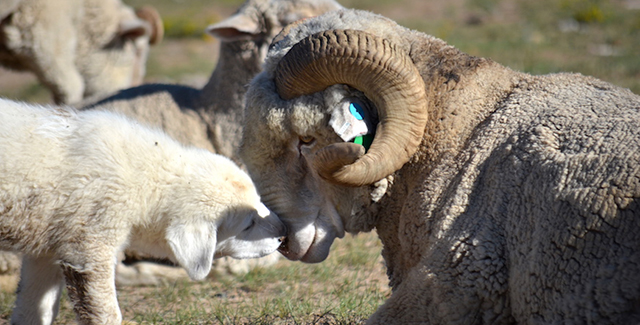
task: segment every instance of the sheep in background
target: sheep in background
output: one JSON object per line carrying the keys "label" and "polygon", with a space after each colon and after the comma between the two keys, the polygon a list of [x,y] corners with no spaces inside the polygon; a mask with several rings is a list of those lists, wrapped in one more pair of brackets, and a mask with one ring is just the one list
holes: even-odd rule
{"label": "sheep in background", "polygon": [[[207,28],[207,32],[221,40],[218,62],[207,84],[201,90],[182,85],[162,84],[149,84],[123,90],[112,96],[92,103],[84,103],[82,109],[102,109],[120,112],[147,124],[159,127],[175,139],[185,144],[193,145],[229,157],[237,163],[242,164],[236,153],[240,143],[242,124],[242,103],[247,85],[254,76],[260,72],[269,44],[285,25],[297,20],[318,15],[328,11],[343,8],[333,0],[248,0],[230,17]],[[247,272],[256,265],[266,266],[274,264],[279,256],[274,254],[260,260],[252,261],[220,260],[215,262],[218,273],[242,274]],[[154,272],[152,268],[145,268],[146,275],[133,268],[126,269],[121,267],[118,276],[118,282],[124,284],[157,283],[165,271]]]}
{"label": "sheep in background", "polygon": [[185,268],[192,280],[204,279],[210,271],[214,257],[255,258],[270,254],[278,248],[285,233],[284,225],[262,203],[249,176],[229,159],[199,148],[185,147],[161,132],[147,128],[114,112],[96,111],[79,112],[61,107],[43,107],[0,99],[0,236],[0,248],[17,250],[25,254],[12,324],[51,324],[56,317],[62,287],[65,282],[79,322],[83,324],[121,324],[114,282],[114,269],[117,252],[127,245],[153,256],[169,258]]}
{"label": "sheep in background", "polygon": [[112,96],[79,105],[83,109],[99,108],[121,112],[147,124],[161,127],[166,132],[180,142],[208,149],[231,158],[238,163],[237,152],[241,136],[242,112],[242,103],[247,85],[254,76],[262,70],[262,65],[270,43],[285,25],[297,20],[318,15],[328,11],[343,8],[333,0],[248,0],[230,17],[207,28],[207,33],[221,40],[217,64],[207,84],[201,90],[182,85],[166,84],[148,84],[120,91]]}
{"label": "sheep in background", "polygon": [[245,122],[241,155],[267,207],[280,216],[290,231],[281,252],[290,259],[313,263],[324,261],[336,236],[375,229],[381,239],[392,295],[367,322],[371,324],[495,324],[528,323],[628,324],[640,322],[640,186],[640,95],[594,78],[566,73],[537,76],[516,72],[487,59],[470,56],[436,38],[400,26],[386,18],[366,12],[345,10],[306,20],[279,36],[267,56],[264,71],[253,80],[246,95]]}
{"label": "sheep in background", "polygon": [[142,7],[136,12],[118,0],[13,0],[0,6],[0,64],[10,69],[33,72],[42,84],[50,90],[56,103],[76,103],[86,97],[108,93],[141,83],[144,76],[149,45],[160,41],[163,33],[162,21],[156,10],[150,7]]}

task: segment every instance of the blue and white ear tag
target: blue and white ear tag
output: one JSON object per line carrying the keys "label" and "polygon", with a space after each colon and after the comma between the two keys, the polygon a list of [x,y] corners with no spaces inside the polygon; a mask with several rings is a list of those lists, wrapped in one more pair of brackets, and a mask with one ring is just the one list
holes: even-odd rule
{"label": "blue and white ear tag", "polygon": [[[367,151],[373,141],[373,134],[364,134],[362,135],[357,135],[353,140],[354,143],[364,146]],[[359,121],[364,121],[364,117],[365,115],[364,111],[360,105],[356,103],[350,103],[349,110],[352,115]]]}
{"label": "blue and white ear tag", "polygon": [[366,110],[359,104],[355,102],[344,102],[335,106],[335,110],[331,114],[329,124],[340,138],[346,142],[353,142],[361,145],[368,149],[373,140],[373,132],[369,130],[368,119],[371,118]]}

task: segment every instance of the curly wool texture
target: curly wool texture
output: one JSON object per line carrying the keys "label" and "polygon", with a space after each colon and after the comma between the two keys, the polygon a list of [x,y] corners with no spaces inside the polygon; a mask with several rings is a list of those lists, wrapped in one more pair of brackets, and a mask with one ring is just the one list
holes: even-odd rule
{"label": "curly wool texture", "polygon": [[[475,128],[461,150],[438,162],[431,172],[410,183],[411,188],[404,198],[391,196],[390,200],[401,200],[402,214],[394,219],[392,206],[383,208],[377,229],[385,245],[384,253],[395,294],[377,313],[377,322],[408,321],[406,314],[426,323],[464,323],[472,319],[498,323],[525,322],[627,323],[638,319],[640,257],[638,251],[640,244],[635,234],[640,227],[640,126],[638,97],[629,92],[592,78],[567,74],[524,78],[490,116]],[[418,299],[425,303],[419,307],[410,302]],[[397,222],[396,229],[387,226]]]}
{"label": "curly wool texture", "polygon": [[[470,56],[434,37],[406,29],[379,15],[353,10],[341,10],[307,21],[295,27],[270,49],[264,72],[255,78],[247,94],[242,154],[267,206],[273,209],[293,230],[288,238],[299,259],[323,257],[331,246],[316,242],[318,234],[366,231],[372,220],[383,244],[383,254],[393,294],[369,320],[369,324],[492,324],[531,323],[627,324],[640,322],[640,163],[640,95],[588,76],[566,73],[537,76],[516,72],[487,59]],[[389,185],[380,201],[365,201],[375,187],[348,188],[330,184],[312,172],[313,153],[339,140],[327,124],[333,107],[318,107],[316,93],[286,101],[274,99],[273,71],[284,55],[300,39],[330,29],[354,29],[387,38],[406,49],[426,84],[429,116],[420,148],[404,166],[387,177]],[[306,102],[309,117],[303,127],[315,121],[318,110],[324,110],[326,118],[315,125],[316,144],[306,146],[297,141],[297,121]],[[263,125],[260,117],[281,114],[282,126]],[[327,222],[326,206],[337,208],[341,220]],[[311,231],[298,225],[315,225]],[[335,90],[326,88],[324,98]],[[321,240],[331,243],[336,236]]]}

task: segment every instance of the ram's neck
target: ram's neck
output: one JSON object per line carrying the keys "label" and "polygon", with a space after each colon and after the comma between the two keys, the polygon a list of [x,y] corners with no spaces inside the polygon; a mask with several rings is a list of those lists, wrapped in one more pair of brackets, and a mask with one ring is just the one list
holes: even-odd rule
{"label": "ram's neck", "polygon": [[473,133],[474,129],[496,110],[498,105],[509,93],[521,77],[521,74],[517,73],[490,60],[476,57],[466,54],[438,39],[430,38],[421,40],[427,44],[416,44],[427,51],[416,51],[412,55],[425,81],[427,91],[429,116],[426,126],[422,144],[418,152],[414,157],[414,162],[421,161],[420,166],[428,166],[432,164],[437,164],[441,156],[459,151]]}
{"label": "ram's neck", "polygon": [[[442,191],[446,191],[448,184],[454,181],[460,167],[456,162],[456,158],[473,135],[476,128],[494,111],[516,83],[520,75],[492,61],[467,55],[437,39],[421,39],[425,43],[415,45],[422,49],[411,54],[425,81],[427,89],[429,116],[421,146],[410,162],[393,175],[393,185],[389,187],[387,194],[380,203],[381,207],[376,228],[384,246],[383,253],[387,267],[391,286],[397,286],[404,277],[405,273],[419,262],[425,247],[431,247],[435,229],[439,221],[433,219],[440,217],[436,214],[438,203],[437,198],[442,197]],[[397,235],[405,233],[419,234],[408,239]]]}

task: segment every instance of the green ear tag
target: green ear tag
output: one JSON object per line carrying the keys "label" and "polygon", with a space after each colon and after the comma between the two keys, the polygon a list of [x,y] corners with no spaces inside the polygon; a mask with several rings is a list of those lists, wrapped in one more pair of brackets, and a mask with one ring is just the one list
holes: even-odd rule
{"label": "green ear tag", "polygon": [[367,151],[369,149],[374,139],[374,135],[372,134],[367,134],[363,136],[363,145]]}
{"label": "green ear tag", "polygon": [[[353,140],[354,143],[364,146],[367,151],[372,143],[374,137],[370,134],[360,136],[356,136]],[[364,110],[356,103],[351,103],[349,108],[352,115],[358,120],[364,120]]]}
{"label": "green ear tag", "polygon": [[374,137],[372,134],[367,134],[362,136],[358,136],[354,139],[354,143],[360,144],[360,145],[364,146],[366,151],[368,151],[373,141]]}

